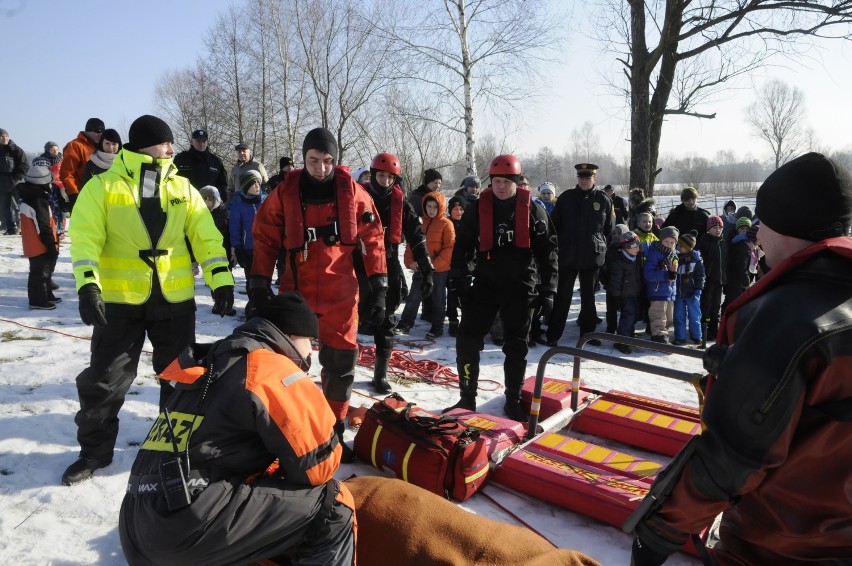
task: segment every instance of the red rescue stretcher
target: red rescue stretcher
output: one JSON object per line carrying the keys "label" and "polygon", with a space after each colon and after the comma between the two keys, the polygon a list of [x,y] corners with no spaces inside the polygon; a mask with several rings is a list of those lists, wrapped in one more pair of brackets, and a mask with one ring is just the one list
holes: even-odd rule
{"label": "red rescue stretcher", "polygon": [[[698,358],[703,355],[700,351],[600,333],[585,335],[576,348],[556,347],[545,353],[540,362],[533,387],[528,387],[530,412],[526,441],[505,452],[492,470],[491,481],[620,528],[642,502],[662,464],[631,452],[630,446],[672,457],[701,429],[698,408],[618,391],[594,392],[598,397],[589,398],[590,391],[581,386],[579,378],[580,359],[584,358],[693,383],[702,376],[582,349],[582,344],[591,339],[629,341],[630,345]],[[549,359],[558,354],[574,356],[574,374],[571,383],[543,376]],[[691,542],[683,550],[696,554]],[[612,447],[613,441],[627,446]],[[558,433],[569,422],[569,430]],[[543,432],[530,434],[530,430]]]}

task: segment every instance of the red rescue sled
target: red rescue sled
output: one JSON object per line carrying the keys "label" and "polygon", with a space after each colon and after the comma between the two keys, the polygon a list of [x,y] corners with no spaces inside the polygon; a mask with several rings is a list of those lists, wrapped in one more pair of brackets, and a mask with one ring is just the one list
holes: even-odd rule
{"label": "red rescue sled", "polygon": [[[526,440],[501,460],[492,472],[492,481],[620,528],[646,496],[662,464],[646,456],[631,453],[629,445],[667,456],[674,456],[701,428],[698,408],[618,391],[592,392],[599,396],[589,400],[590,391],[580,386],[579,373],[581,357],[626,368],[694,383],[699,375],[581,349],[589,339],[614,340],[649,349],[701,358],[702,352],[640,340],[599,333],[586,335],[575,348],[555,347],[542,356],[532,388],[529,379],[524,388],[531,408]],[[571,383],[543,377],[549,359],[558,354],[574,356],[574,373]],[[538,435],[528,432],[538,430],[539,413],[544,419],[541,424],[544,432]],[[570,420],[570,431],[556,434]],[[695,550],[690,543],[683,549],[695,555]],[[612,447],[615,442],[628,446]]]}

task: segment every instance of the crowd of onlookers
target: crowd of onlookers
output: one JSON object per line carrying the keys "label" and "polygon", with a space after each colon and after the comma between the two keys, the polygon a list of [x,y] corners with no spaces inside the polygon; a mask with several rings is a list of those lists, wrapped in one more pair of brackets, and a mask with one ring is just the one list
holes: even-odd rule
{"label": "crowd of onlookers", "polygon": [[[642,189],[633,188],[625,199],[610,185],[597,188],[597,166],[578,169],[578,187],[589,185],[585,196],[605,197],[611,208],[612,224],[595,227],[583,224],[584,212],[572,213],[573,206],[557,207],[559,188],[548,180],[532,189],[533,199],[552,216],[560,238],[561,279],[572,279],[558,291],[556,320],[534,316],[529,342],[555,345],[561,337],[576,278],[580,279],[582,309],[578,320],[582,335],[595,330],[603,322],[607,332],[634,337],[637,324],[644,324],[643,332],[653,341],[700,345],[716,336],[722,308],[745,291],[761,272],[761,252],[756,240],[757,221],[748,207],[727,202],[721,215],[714,215],[697,205],[698,191],[691,186],[682,190],[681,203],[664,216],[656,211],[654,199],[646,197]],[[32,265],[28,288],[31,308],[51,309],[58,301],[52,276],[67,219],[82,188],[91,177],[108,169],[123,145],[120,135],[97,118],[90,118],[81,132],[60,151],[57,142],[46,142],[43,153],[28,163],[25,153],[0,128],[0,219],[5,234],[21,234]],[[232,269],[238,266],[250,274],[253,251],[251,229],[256,213],[269,191],[275,188],[296,164],[290,156],[281,157],[278,170],[271,178],[245,142],[235,145],[235,161],[228,171],[222,160],[208,149],[208,133],[202,129],[192,132],[189,148],[174,157],[175,166],[200,192],[222,234]],[[421,185],[411,191],[407,198],[419,217],[434,267],[434,289],[428,300],[421,297],[417,264],[408,250],[403,264],[412,271],[413,285],[402,282],[405,298],[395,333],[409,334],[418,316],[430,323],[426,338],[442,337],[446,316],[450,336],[457,335],[460,311],[458,301],[448,283],[453,246],[466,208],[478,199],[483,184],[475,174],[464,177],[455,191],[446,191],[440,171],[427,168]],[[596,239],[596,232],[605,232],[606,250],[596,249],[593,265],[576,269],[576,239]],[[602,285],[606,292],[606,319],[601,319],[591,302]],[[496,344],[503,344],[500,316],[492,324],[491,337]],[[369,167],[356,168],[353,178],[366,186],[370,181]],[[368,321],[359,326],[360,333],[371,333]],[[519,187],[530,189],[529,181],[522,175]],[[621,352],[631,352],[627,344],[615,344]],[[231,307],[226,314],[237,314]]]}

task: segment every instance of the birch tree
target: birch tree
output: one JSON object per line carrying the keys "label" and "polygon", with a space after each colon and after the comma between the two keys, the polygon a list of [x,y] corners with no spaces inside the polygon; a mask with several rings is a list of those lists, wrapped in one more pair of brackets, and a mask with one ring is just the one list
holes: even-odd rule
{"label": "birch tree", "polygon": [[438,122],[464,139],[467,174],[477,174],[476,114],[507,106],[515,108],[533,94],[540,77],[540,64],[547,59],[561,40],[559,30],[563,28],[560,19],[547,12],[545,3],[518,0],[429,0],[412,9],[411,18],[413,24],[397,26],[389,30],[399,48],[399,78],[417,80],[433,95],[441,110],[436,114],[419,116],[422,120]]}

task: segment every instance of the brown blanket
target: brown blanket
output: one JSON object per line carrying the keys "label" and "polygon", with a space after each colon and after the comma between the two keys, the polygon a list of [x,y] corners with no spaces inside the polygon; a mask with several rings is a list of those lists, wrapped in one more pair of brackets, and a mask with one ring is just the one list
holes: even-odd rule
{"label": "brown blanket", "polygon": [[598,562],[583,554],[572,550],[554,548],[551,543],[528,529],[510,525],[467,512],[451,502],[414,485],[395,479],[365,476],[352,478],[345,482],[355,499],[358,525],[357,560],[359,566],[404,565],[409,566],[424,565],[565,566],[601,566]]}

